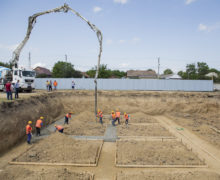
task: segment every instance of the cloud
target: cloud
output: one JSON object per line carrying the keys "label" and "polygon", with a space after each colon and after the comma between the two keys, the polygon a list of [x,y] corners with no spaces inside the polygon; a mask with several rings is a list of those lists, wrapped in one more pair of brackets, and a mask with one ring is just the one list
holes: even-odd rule
{"label": "cloud", "polygon": [[113,43],[113,40],[109,39],[107,39],[106,41],[106,45],[107,44],[109,45]]}
{"label": "cloud", "polygon": [[103,10],[102,9],[102,8],[97,6],[96,5],[93,9],[93,12],[97,13]]}
{"label": "cloud", "polygon": [[8,45],[0,44],[0,49],[5,49],[10,51],[14,51],[18,46],[18,44],[10,45]]}
{"label": "cloud", "polygon": [[132,40],[133,43],[137,43],[140,42],[141,39],[137,37],[134,37]]}
{"label": "cloud", "polygon": [[186,2],[186,5],[188,5],[198,0],[186,0],[185,4]]}
{"label": "cloud", "polygon": [[46,67],[46,64],[42,63],[37,63],[32,66],[33,69],[39,66],[40,67]]}
{"label": "cloud", "polygon": [[125,43],[127,41],[123,40],[119,40],[118,42],[121,44]]}
{"label": "cloud", "polygon": [[218,22],[212,25],[207,25],[200,23],[198,27],[199,32],[200,31],[204,31],[209,32],[220,29],[220,22]]}
{"label": "cloud", "polygon": [[115,3],[124,4],[125,4],[129,1],[127,0],[114,0]]}
{"label": "cloud", "polygon": [[119,68],[128,68],[130,65],[130,63],[121,63],[120,65],[119,63]]}

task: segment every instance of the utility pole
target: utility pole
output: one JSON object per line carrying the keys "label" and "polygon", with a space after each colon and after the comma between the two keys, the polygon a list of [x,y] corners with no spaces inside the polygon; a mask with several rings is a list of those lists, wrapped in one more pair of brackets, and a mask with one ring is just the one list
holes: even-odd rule
{"label": "utility pole", "polygon": [[29,51],[28,64],[29,68],[31,68],[31,53]]}
{"label": "utility pole", "polygon": [[67,55],[65,53],[65,60],[67,63]]}
{"label": "utility pole", "polygon": [[160,72],[160,57],[158,57],[158,78],[159,80]]}

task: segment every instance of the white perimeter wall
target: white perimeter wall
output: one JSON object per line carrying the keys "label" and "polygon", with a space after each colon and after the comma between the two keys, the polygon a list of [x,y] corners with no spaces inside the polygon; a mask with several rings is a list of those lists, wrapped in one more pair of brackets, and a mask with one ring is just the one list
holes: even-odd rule
{"label": "white perimeter wall", "polygon": [[[146,79],[98,79],[98,89],[101,90],[136,90],[169,91],[213,91],[213,81],[211,80],[168,80]],[[52,80],[52,83],[55,79],[58,83],[58,89],[71,89],[71,83],[73,79],[75,83],[75,89],[94,90],[95,86],[94,81],[94,79],[72,78],[36,78],[35,83],[36,90],[37,89],[46,89],[46,80]]]}

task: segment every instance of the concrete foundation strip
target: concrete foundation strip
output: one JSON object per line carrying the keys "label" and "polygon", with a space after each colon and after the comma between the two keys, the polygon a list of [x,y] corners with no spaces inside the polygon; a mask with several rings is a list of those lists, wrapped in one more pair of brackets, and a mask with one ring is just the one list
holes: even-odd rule
{"label": "concrete foundation strip", "polygon": [[137,138],[146,139],[177,139],[177,137],[173,136],[118,136],[118,138],[123,139],[132,139],[133,137],[133,139]]}
{"label": "concrete foundation strip", "polygon": [[100,157],[103,145],[104,141],[102,141],[102,142],[99,149],[98,155],[96,157],[96,166],[98,166],[98,164]]}

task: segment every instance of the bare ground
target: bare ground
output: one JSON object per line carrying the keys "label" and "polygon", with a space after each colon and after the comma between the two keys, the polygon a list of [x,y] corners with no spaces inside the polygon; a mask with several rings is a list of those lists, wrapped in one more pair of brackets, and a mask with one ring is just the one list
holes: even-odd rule
{"label": "bare ground", "polygon": [[143,125],[139,124],[141,125],[130,125],[126,126],[120,125],[122,126],[117,126],[117,135],[120,136],[172,136],[172,134],[166,129],[160,125],[156,124]]}
{"label": "bare ground", "polygon": [[117,144],[117,164],[122,165],[204,165],[204,162],[203,162],[192,152],[184,146],[181,142],[175,141],[141,141],[129,140],[126,140],[122,141],[118,141]]}
{"label": "bare ground", "polygon": [[54,134],[53,134],[47,138],[44,139],[36,143],[27,151],[23,154],[17,158],[16,157],[15,161],[20,162],[37,162],[58,163],[66,163],[87,164],[94,164],[96,163],[96,159],[102,142],[100,141],[85,141],[75,140],[72,138],[66,136],[58,132]]}

